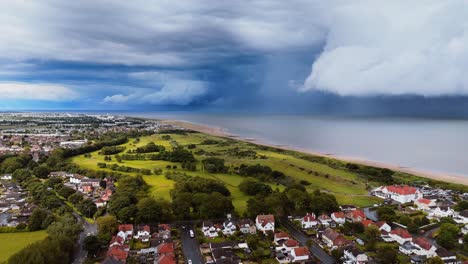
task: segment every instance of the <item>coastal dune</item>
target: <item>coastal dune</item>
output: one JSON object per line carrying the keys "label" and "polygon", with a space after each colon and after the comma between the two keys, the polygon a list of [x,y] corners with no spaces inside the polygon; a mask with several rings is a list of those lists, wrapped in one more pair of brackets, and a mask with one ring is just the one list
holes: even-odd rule
{"label": "coastal dune", "polygon": [[329,153],[322,153],[314,151],[283,145],[276,145],[261,141],[262,140],[241,137],[237,135],[227,132],[224,128],[199,124],[185,121],[171,120],[163,120],[164,123],[216,136],[220,137],[231,138],[256,144],[288,150],[298,151],[303,153],[340,160],[341,161],[356,163],[374,167],[385,168],[426,178],[447,182],[468,185],[468,177],[464,175],[426,171],[419,169],[408,167],[404,167],[392,164],[374,161],[353,157],[342,156]]}

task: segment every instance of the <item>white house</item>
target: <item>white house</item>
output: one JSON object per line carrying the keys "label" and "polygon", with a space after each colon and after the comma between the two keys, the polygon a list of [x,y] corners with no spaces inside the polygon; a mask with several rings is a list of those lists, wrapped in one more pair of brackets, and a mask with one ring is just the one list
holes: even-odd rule
{"label": "white house", "polygon": [[275,220],[273,215],[258,215],[256,218],[256,224],[257,230],[258,230],[266,234],[266,233],[270,232],[274,232],[275,228]]}
{"label": "white house", "polygon": [[150,227],[147,225],[143,225],[145,226],[139,226],[135,235],[134,236],[135,239],[138,239],[142,241],[143,242],[148,242],[150,237],[151,233]]}
{"label": "white house", "polygon": [[202,225],[202,231],[205,237],[211,238],[218,237],[218,232],[221,231],[220,225],[216,225],[212,223],[214,222],[208,221],[204,221]]}
{"label": "white house", "polygon": [[299,248],[294,248],[290,253],[293,260],[293,262],[298,262],[305,261],[309,259],[309,250],[305,247],[297,247]]}
{"label": "white house", "polygon": [[380,221],[376,223],[376,225],[382,233],[382,231],[384,231],[388,233],[391,232],[391,226],[386,223],[387,222]]}
{"label": "white house", "polygon": [[124,241],[128,239],[131,239],[133,235],[133,225],[131,224],[124,224],[118,226],[118,231],[117,236],[121,237]]}
{"label": "white house", "polygon": [[454,221],[459,224],[468,224],[468,210],[464,210],[460,212],[455,214],[455,216],[453,218]]}
{"label": "white house", "polygon": [[342,225],[344,224],[346,220],[344,212],[335,212],[331,214],[331,219],[337,223],[337,224]]}
{"label": "white house", "polygon": [[390,186],[385,186],[377,188],[374,192],[377,193],[381,193],[382,198],[389,198],[400,203],[405,203],[412,202],[419,199],[423,197],[423,194],[417,189],[416,188],[405,185],[392,185]]}
{"label": "white house", "polygon": [[332,221],[331,217],[325,214],[323,214],[318,217],[318,219],[319,221],[322,226],[326,227],[330,226],[330,222]]}
{"label": "white house", "polygon": [[82,180],[86,177],[79,175],[73,175],[73,176],[69,178],[70,183],[75,184],[81,184]]}
{"label": "white house", "polygon": [[286,241],[290,238],[289,235],[290,234],[285,233],[287,232],[281,231],[274,234],[274,243],[278,245],[280,245],[285,241]]}
{"label": "white house", "polygon": [[222,233],[227,236],[233,235],[237,230],[237,228],[233,221],[231,219],[227,219],[227,220],[223,222]]}
{"label": "white house", "polygon": [[256,228],[255,224],[252,220],[248,219],[242,219],[238,221],[239,230],[243,233],[246,234],[256,234]]}
{"label": "white house", "polygon": [[416,246],[411,242],[407,241],[402,244],[400,244],[399,249],[400,252],[406,255],[410,255],[413,254],[414,251],[417,250]]}
{"label": "white house", "polygon": [[437,248],[425,238],[423,237],[419,237],[415,239],[414,239],[413,243],[416,248],[413,252],[415,254],[421,256],[425,256],[428,258],[434,257],[437,255],[436,252]]}
{"label": "white house", "polygon": [[424,198],[420,198],[414,202],[414,205],[420,210],[422,210],[427,211],[431,209],[431,207],[437,206],[435,200],[432,200]]}
{"label": "white house", "polygon": [[345,248],[343,252],[344,260],[345,258],[344,263],[349,264],[364,264],[368,262],[368,257],[364,252],[353,246],[349,246]]}
{"label": "white house", "polygon": [[464,235],[468,234],[468,224],[465,225],[465,226],[461,228],[461,231],[463,235]]}
{"label": "white house", "polygon": [[0,178],[2,180],[12,180],[12,175],[10,174],[4,174],[6,175],[2,175]]}
{"label": "white house", "polygon": [[392,230],[389,234],[389,235],[392,239],[392,240],[397,242],[401,245],[402,245],[406,242],[412,242],[412,237],[410,233],[406,230],[401,228],[396,228],[398,229]]}
{"label": "white house", "polygon": [[443,206],[441,207],[437,207],[433,210],[429,212],[429,217],[434,218],[450,217],[454,217],[455,213],[455,211],[451,208],[447,206]]}
{"label": "white house", "polygon": [[315,215],[313,214],[306,214],[301,220],[301,225],[303,229],[308,229],[315,228],[318,226],[318,222],[315,218]]}

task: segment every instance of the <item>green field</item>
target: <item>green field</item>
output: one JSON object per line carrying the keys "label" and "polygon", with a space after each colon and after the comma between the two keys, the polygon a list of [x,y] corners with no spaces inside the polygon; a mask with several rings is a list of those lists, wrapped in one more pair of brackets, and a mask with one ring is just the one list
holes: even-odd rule
{"label": "green field", "polygon": [[29,232],[7,233],[0,233],[0,263],[7,261],[9,257],[16,253],[28,245],[35,242],[42,240],[47,237],[46,231],[37,231],[35,232]]}
{"label": "green field", "polygon": [[[334,194],[341,204],[353,204],[359,206],[369,206],[380,201],[378,198],[368,196],[365,181],[349,171],[336,169],[321,163],[308,161],[302,158],[305,154],[291,151],[277,151],[264,148],[260,146],[241,141],[216,137],[201,133],[188,133],[184,134],[170,134],[172,140],[163,140],[161,134],[143,137],[137,142],[133,139],[123,145],[128,150],[153,142],[158,145],[164,145],[169,151],[175,141],[178,146],[186,146],[194,143],[197,147],[192,150],[198,162],[208,157],[213,156],[224,159],[227,166],[236,167],[245,164],[253,165],[258,164],[268,166],[285,174],[297,180],[302,180],[310,183],[305,187],[311,192],[317,189]],[[181,169],[181,164],[164,161],[134,160],[124,161],[118,165],[155,170],[160,168],[163,172],[172,171],[184,172],[188,175],[216,179],[224,182],[232,194],[234,207],[240,212],[244,211],[247,201],[250,197],[241,192],[237,187],[245,178],[234,173],[214,174],[202,171],[201,161],[197,166],[197,171],[192,172]],[[170,191],[173,187],[174,181],[166,179],[164,175],[149,175],[143,177],[151,187],[151,191],[154,197],[170,199]],[[107,168],[101,169],[96,164],[100,162],[104,163],[104,156],[95,152],[91,153],[91,159],[83,156],[72,158],[73,162],[84,168],[93,170],[111,170]],[[242,157],[231,154],[234,147],[242,151],[251,150],[256,152],[258,158]],[[203,145],[201,144],[206,138],[224,142],[224,144]],[[282,190],[286,187],[275,183],[270,183],[273,189]],[[106,164],[118,163],[113,156],[111,161]],[[177,167],[177,169],[166,169],[168,165]],[[201,150],[205,153],[200,155],[195,154]],[[135,173],[123,173],[130,175],[135,175]]]}

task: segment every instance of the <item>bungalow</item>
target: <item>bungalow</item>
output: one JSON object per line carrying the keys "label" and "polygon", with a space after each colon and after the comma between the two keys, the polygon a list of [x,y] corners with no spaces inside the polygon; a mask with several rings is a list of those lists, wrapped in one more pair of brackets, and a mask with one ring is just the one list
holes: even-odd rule
{"label": "bungalow", "polygon": [[269,232],[274,232],[275,228],[275,220],[273,215],[258,215],[256,218],[256,227],[257,229],[265,234]]}
{"label": "bungalow", "polygon": [[330,224],[332,220],[333,219],[329,218],[331,217],[325,214],[323,214],[318,217],[318,219],[319,221],[322,226],[326,227],[330,226]]}
{"label": "bungalow", "polygon": [[233,235],[237,230],[237,228],[235,224],[231,219],[227,219],[227,220],[223,222],[222,231],[223,234],[227,236]]}
{"label": "bungalow", "polygon": [[350,245],[345,248],[343,252],[344,262],[344,263],[351,264],[364,264],[368,262],[368,256],[362,251],[356,247],[352,245]]}
{"label": "bungalow", "polygon": [[431,209],[431,207],[437,206],[434,200],[432,200],[424,198],[420,198],[414,202],[414,204],[419,210],[423,210],[427,211]]}
{"label": "bungalow", "polygon": [[332,229],[328,228],[323,231],[322,236],[322,240],[328,247],[332,249],[337,249],[335,248],[346,246],[352,243],[352,242],[348,240],[343,236]]}
{"label": "bungalow", "polygon": [[430,243],[430,241],[423,237],[419,237],[413,240],[416,249],[413,253],[420,256],[425,256],[428,258],[434,257],[437,255],[436,252],[437,248],[434,245]]}
{"label": "bungalow", "polygon": [[360,222],[366,218],[365,214],[363,210],[354,210],[347,212],[345,215],[346,219],[352,222]]}
{"label": "bungalow", "polygon": [[215,224],[211,221],[203,221],[202,228],[203,235],[210,238],[218,237],[218,232],[221,231],[221,225],[217,224]]}
{"label": "bungalow", "polygon": [[309,258],[309,250],[305,247],[299,247],[297,248],[293,248],[295,249],[291,250],[291,255],[293,262],[298,262],[307,261]]}
{"label": "bungalow", "polygon": [[455,211],[451,208],[447,206],[438,206],[433,210],[429,212],[429,217],[436,218],[448,217],[452,217],[455,215]]}
{"label": "bungalow", "polygon": [[384,231],[388,233],[392,231],[391,230],[390,224],[389,226],[386,222],[380,221],[376,223],[376,225],[382,233]]}
{"label": "bungalow", "polygon": [[412,237],[408,231],[404,229],[400,228],[398,228],[396,229],[391,231],[389,234],[393,241],[395,241],[402,245],[406,242],[410,242],[412,241]]}
{"label": "bungalow", "polygon": [[125,240],[132,238],[133,234],[133,225],[131,224],[123,224],[118,226],[118,231],[117,236],[121,237],[124,241]]}
{"label": "bungalow", "polygon": [[444,248],[441,247],[436,250],[436,254],[443,260],[445,264],[458,264],[462,262],[460,261],[458,261],[457,258],[456,254],[453,253],[449,251]]}
{"label": "bungalow", "polygon": [[150,226],[148,225],[142,225],[144,226],[139,226],[137,227],[137,231],[135,235],[134,236],[135,239],[139,239],[140,241],[144,243],[149,241],[151,232]]}
{"label": "bungalow", "polygon": [[311,214],[307,213],[301,220],[301,225],[303,229],[308,229],[315,228],[318,226],[318,222],[315,217],[315,214]]}
{"label": "bungalow", "polygon": [[417,189],[416,188],[405,185],[390,185],[392,186],[388,186],[380,187],[380,191],[385,196],[382,198],[389,198],[397,202],[401,203],[405,203],[412,202],[419,199],[423,196],[421,192]]}
{"label": "bungalow", "polygon": [[344,212],[335,212],[331,214],[331,219],[337,223],[337,224],[342,225],[344,224],[346,220]]}
{"label": "bungalow", "polygon": [[252,220],[248,219],[242,219],[238,221],[238,226],[240,231],[245,234],[256,234],[256,228],[255,224]]}

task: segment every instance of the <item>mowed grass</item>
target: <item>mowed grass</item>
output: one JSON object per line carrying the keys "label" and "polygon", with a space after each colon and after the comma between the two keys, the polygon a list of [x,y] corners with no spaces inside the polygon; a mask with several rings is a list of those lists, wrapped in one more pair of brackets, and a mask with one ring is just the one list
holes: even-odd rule
{"label": "mowed grass", "polygon": [[47,235],[46,231],[36,231],[34,232],[29,232],[7,233],[0,233],[0,263],[3,263],[7,261],[9,257],[13,255],[30,244],[45,239]]}
{"label": "mowed grass", "polygon": [[[298,153],[288,151],[280,152],[269,150],[256,145],[245,142],[217,137],[201,133],[188,133],[184,134],[170,134],[172,140],[163,140],[161,135],[156,135],[141,137],[136,143],[135,139],[130,139],[128,143],[124,144],[127,150],[143,146],[150,142],[165,146],[168,151],[172,149],[172,141],[177,141],[177,145],[186,147],[190,144],[195,144],[197,148],[190,150],[194,153],[202,149],[206,154],[195,155],[196,159],[200,161],[211,156],[218,157],[224,159],[227,166],[236,167],[245,164],[253,165],[260,164],[282,172],[287,175],[299,181],[308,181],[307,190],[311,192],[317,189],[331,193],[335,195],[340,204],[352,204],[363,207],[379,203],[380,199],[368,196],[365,182],[353,173],[333,168],[325,164],[302,159]],[[196,176],[218,180],[224,182],[231,193],[236,210],[240,213],[245,212],[247,201],[251,197],[241,192],[238,187],[245,178],[234,173],[211,174],[202,170],[201,161],[197,165],[197,171],[193,172],[182,170],[181,164],[164,161],[145,161],[137,160],[118,163],[112,155],[112,161],[104,162],[104,156],[95,152],[91,153],[91,159],[81,156],[73,158],[72,161],[84,168],[95,170],[105,170],[110,171],[110,169],[100,169],[96,164],[100,162],[110,164],[116,163],[120,165],[143,169],[160,169],[164,172],[183,172],[190,176]],[[156,198],[170,199],[170,191],[176,183],[162,175],[151,175],[143,177],[151,187],[151,194]],[[243,151],[248,150],[256,151],[257,155],[265,158],[252,158],[238,157],[229,152],[235,148]],[[208,139],[227,142],[226,144],[201,145],[201,143]],[[274,183],[268,183],[275,189],[284,190],[285,186]],[[168,169],[167,166],[177,166],[176,169]],[[136,175],[136,173],[123,173],[129,175]]]}

